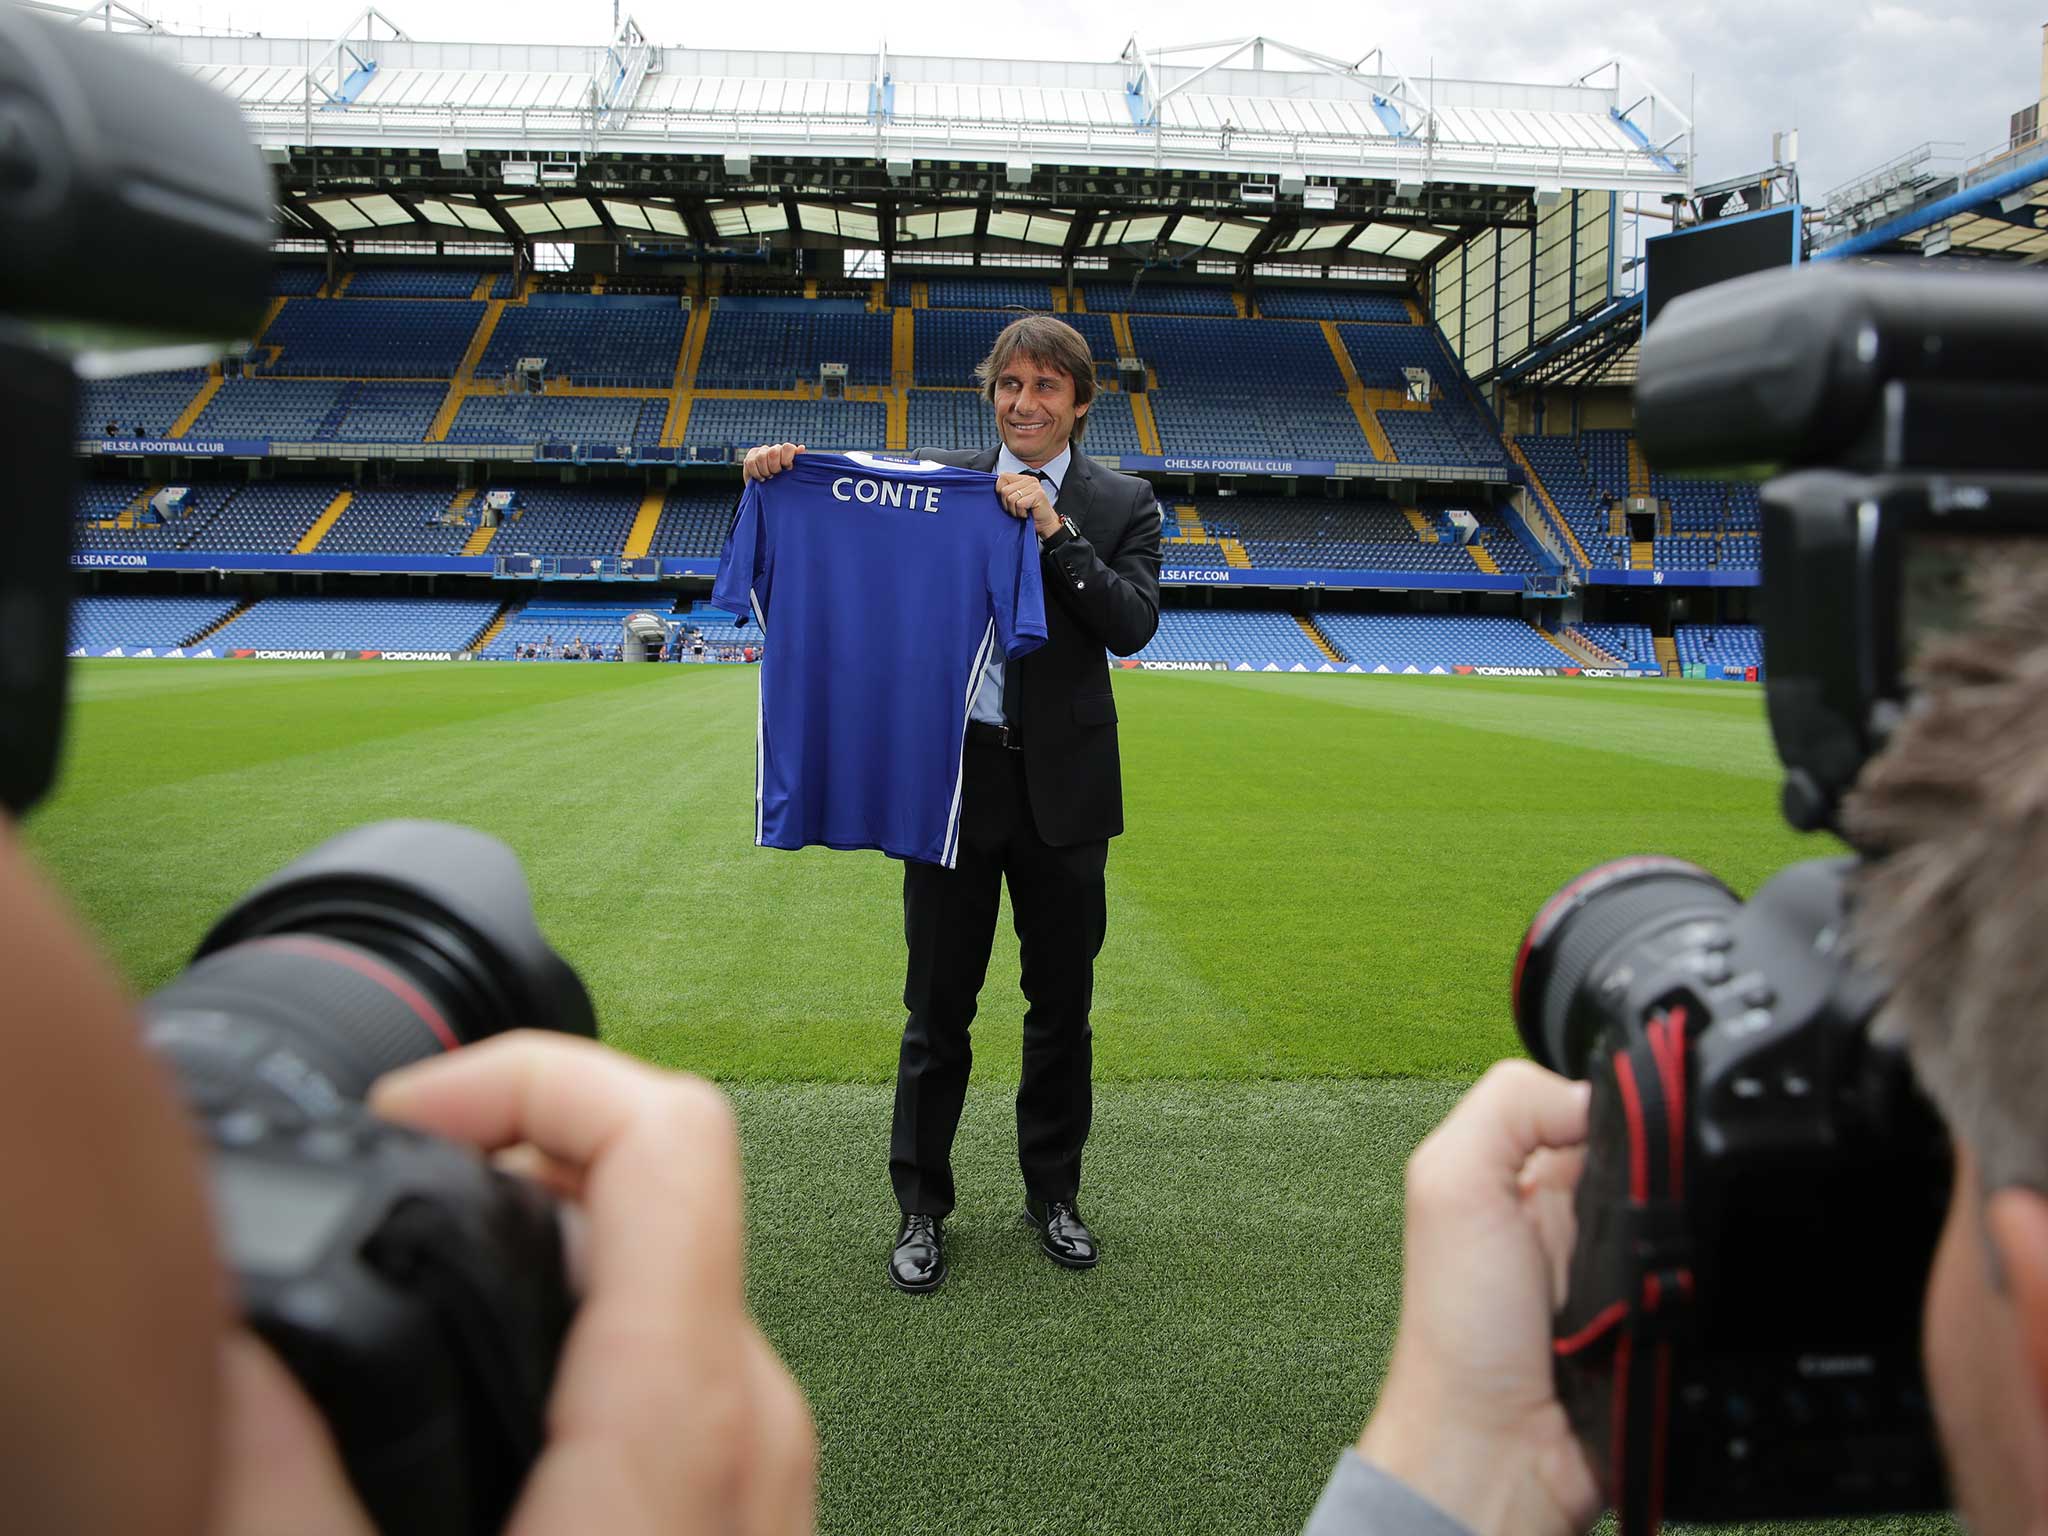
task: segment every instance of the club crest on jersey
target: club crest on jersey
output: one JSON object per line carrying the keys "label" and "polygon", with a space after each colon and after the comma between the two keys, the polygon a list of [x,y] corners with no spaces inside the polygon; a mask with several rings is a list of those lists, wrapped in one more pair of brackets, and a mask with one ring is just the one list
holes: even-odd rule
{"label": "club crest on jersey", "polygon": [[938,486],[871,479],[865,477],[839,476],[832,481],[832,495],[838,501],[938,513],[942,489]]}

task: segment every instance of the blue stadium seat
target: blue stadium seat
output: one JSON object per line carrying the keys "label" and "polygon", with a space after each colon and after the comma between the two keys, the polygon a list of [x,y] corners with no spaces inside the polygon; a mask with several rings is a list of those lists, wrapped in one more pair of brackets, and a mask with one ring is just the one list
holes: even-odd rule
{"label": "blue stadium seat", "polygon": [[529,303],[505,308],[475,372],[481,378],[509,377],[522,357],[545,358],[545,377],[583,386],[669,388],[674,382],[689,321],[688,310],[672,302],[650,304],[640,300],[579,296],[574,303]]}
{"label": "blue stadium seat", "polygon": [[814,449],[884,449],[887,439],[886,407],[879,402],[835,401],[697,399],[693,405],[686,429],[685,444],[701,448],[743,449],[763,443],[796,442]]}
{"label": "blue stadium seat", "polygon": [[380,298],[448,299],[468,299],[483,275],[481,269],[457,268],[374,267],[358,269],[346,288],[345,297],[351,299]]}
{"label": "blue stadium seat", "polygon": [[695,382],[699,388],[782,389],[817,380],[820,362],[847,363],[849,383],[887,385],[891,382],[893,353],[892,318],[889,314],[833,310],[808,313],[714,306]]}
{"label": "blue stadium seat", "polygon": [[[464,301],[294,298],[287,301],[254,349],[263,374],[275,377],[305,376],[446,379],[454,374],[484,312],[484,304]],[[275,362],[263,361],[269,348],[282,349]]]}
{"label": "blue stadium seat", "polygon": [[117,647],[132,651],[147,648],[163,650],[179,647],[229,614],[237,605],[236,598],[212,596],[173,597],[84,595],[73,600],[70,618],[70,644],[94,653]]}
{"label": "blue stadium seat", "polygon": [[1413,320],[1402,298],[1394,294],[1374,292],[1356,292],[1339,289],[1283,288],[1261,288],[1257,292],[1257,306],[1261,315],[1268,318],[1325,319],[1346,322],[1394,324],[1412,324]]}
{"label": "blue stadium seat", "polygon": [[500,605],[496,599],[357,597],[268,597],[206,639],[214,649],[350,649],[458,651],[468,648],[495,616]]}

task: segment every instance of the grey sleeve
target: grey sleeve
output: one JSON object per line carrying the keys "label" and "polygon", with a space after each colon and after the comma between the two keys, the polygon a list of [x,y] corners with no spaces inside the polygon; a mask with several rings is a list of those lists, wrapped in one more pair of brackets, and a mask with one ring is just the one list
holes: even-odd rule
{"label": "grey sleeve", "polygon": [[1473,1536],[1467,1527],[1397,1479],[1363,1460],[1354,1449],[1346,1451],[1332,1474],[1303,1531],[1303,1536]]}

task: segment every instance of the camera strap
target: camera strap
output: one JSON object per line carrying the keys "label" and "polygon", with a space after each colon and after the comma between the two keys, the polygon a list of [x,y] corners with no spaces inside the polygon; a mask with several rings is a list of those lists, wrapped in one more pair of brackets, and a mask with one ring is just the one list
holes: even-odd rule
{"label": "camera strap", "polygon": [[1613,1381],[1612,1496],[1623,1536],[1655,1536],[1662,1519],[1672,1382],[1673,1336],[1690,1308],[1693,1284],[1684,1209],[1686,1122],[1684,1008],[1654,1014],[1628,1049],[1612,1058],[1616,1082],[1629,1133],[1629,1202],[1625,1224],[1631,1258],[1627,1324],[1617,1347]]}

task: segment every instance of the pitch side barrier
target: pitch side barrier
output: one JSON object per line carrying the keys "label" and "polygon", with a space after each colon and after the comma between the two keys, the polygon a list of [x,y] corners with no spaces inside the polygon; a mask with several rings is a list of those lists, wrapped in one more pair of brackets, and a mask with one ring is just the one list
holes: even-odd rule
{"label": "pitch side barrier", "polygon": [[1547,667],[1469,664],[1391,665],[1325,662],[1313,667],[1299,661],[1284,666],[1276,661],[1222,660],[1149,660],[1119,657],[1112,662],[1118,670],[1133,671],[1332,674],[1387,676],[1456,676],[1542,678],[1554,677],[1589,678],[1656,678],[1664,675],[1660,670],[1583,667]]}
{"label": "pitch side barrier", "polygon": [[257,648],[204,645],[188,647],[72,647],[67,654],[73,659],[165,659],[291,661],[390,661],[413,662],[471,662],[477,657],[470,651],[388,650],[345,648]]}

